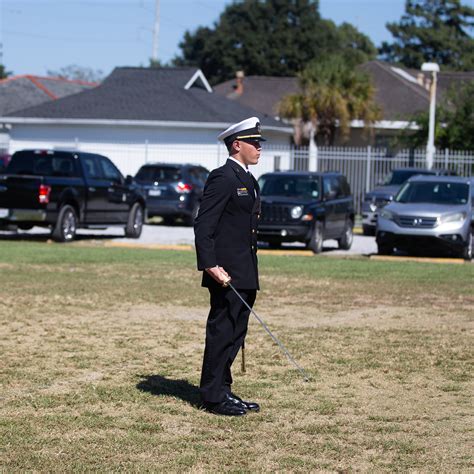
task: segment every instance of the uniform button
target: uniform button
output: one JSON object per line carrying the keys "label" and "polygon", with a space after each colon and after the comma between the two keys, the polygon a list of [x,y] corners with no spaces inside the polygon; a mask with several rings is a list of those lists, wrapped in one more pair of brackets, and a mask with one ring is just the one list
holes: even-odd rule
{"label": "uniform button", "polygon": [[256,248],[252,245],[251,248],[254,249]]}
{"label": "uniform button", "polygon": [[252,229],[252,233],[255,233],[255,229]]}

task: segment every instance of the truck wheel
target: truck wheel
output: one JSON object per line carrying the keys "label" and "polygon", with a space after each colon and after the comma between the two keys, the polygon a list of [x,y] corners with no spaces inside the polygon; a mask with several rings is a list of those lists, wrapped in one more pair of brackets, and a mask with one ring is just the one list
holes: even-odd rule
{"label": "truck wheel", "polygon": [[353,241],[353,225],[351,220],[347,218],[344,228],[344,232],[342,236],[338,241],[338,247],[343,250],[348,250],[351,248]]}
{"label": "truck wheel", "polygon": [[54,241],[61,242],[71,242],[75,237],[77,228],[77,224],[78,220],[77,217],[76,212],[72,206],[68,205],[65,205],[60,208],[57,221],[53,229],[52,233],[52,237]]}
{"label": "truck wheel", "polygon": [[133,205],[129,213],[128,220],[127,224],[125,228],[125,236],[129,238],[134,238],[138,239],[141,235],[143,226],[144,218],[144,212],[143,208],[140,203],[136,202]]}
{"label": "truck wheel", "polygon": [[323,226],[321,221],[317,221],[314,226],[309,242],[307,244],[307,248],[313,251],[313,253],[318,254],[322,252],[324,236],[323,238]]}
{"label": "truck wheel", "polygon": [[470,233],[468,243],[464,248],[462,251],[460,257],[468,261],[472,260],[473,254],[472,256],[473,248],[473,235],[474,234]]}

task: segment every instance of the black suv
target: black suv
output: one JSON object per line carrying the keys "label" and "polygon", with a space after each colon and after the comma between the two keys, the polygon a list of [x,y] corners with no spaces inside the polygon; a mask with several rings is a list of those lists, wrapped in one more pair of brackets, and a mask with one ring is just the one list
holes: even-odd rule
{"label": "black suv", "polygon": [[307,247],[315,253],[321,253],[324,239],[336,239],[341,249],[347,250],[351,248],[353,237],[354,215],[353,197],[350,193],[350,188],[345,176],[336,172],[315,173],[309,172],[275,172],[262,175],[259,179],[261,198],[261,218],[258,231],[259,242],[267,242],[272,246],[279,246],[283,242],[291,242],[300,241],[306,243]]}
{"label": "black suv", "polygon": [[136,182],[140,185],[146,197],[148,217],[158,216],[163,218],[164,224],[173,224],[176,218],[182,218],[186,225],[192,225],[199,208],[199,205],[203,190],[209,171],[200,165],[184,164],[151,163],[141,167],[135,177]]}

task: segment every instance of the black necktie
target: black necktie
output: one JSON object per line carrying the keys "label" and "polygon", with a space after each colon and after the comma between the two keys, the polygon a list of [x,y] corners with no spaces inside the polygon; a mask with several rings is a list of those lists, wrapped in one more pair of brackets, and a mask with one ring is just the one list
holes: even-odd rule
{"label": "black necktie", "polygon": [[249,189],[249,193],[254,200],[255,198],[255,188],[253,178],[250,172],[246,172],[246,177]]}

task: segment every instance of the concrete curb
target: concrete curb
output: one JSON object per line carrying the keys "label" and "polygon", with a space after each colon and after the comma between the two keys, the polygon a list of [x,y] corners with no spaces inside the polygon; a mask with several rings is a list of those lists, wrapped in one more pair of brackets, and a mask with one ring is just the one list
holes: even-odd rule
{"label": "concrete curb", "polygon": [[127,248],[142,249],[165,250],[193,251],[194,251],[194,247],[191,245],[181,244],[183,245],[158,244],[141,244],[137,243],[117,242],[109,241],[111,242],[105,242],[104,245],[106,247],[118,247]]}
{"label": "concrete curb", "polygon": [[370,260],[378,261],[407,262],[435,263],[448,264],[462,264],[466,263],[464,259],[448,258],[438,258],[420,257],[390,256],[374,255],[369,256]]}

